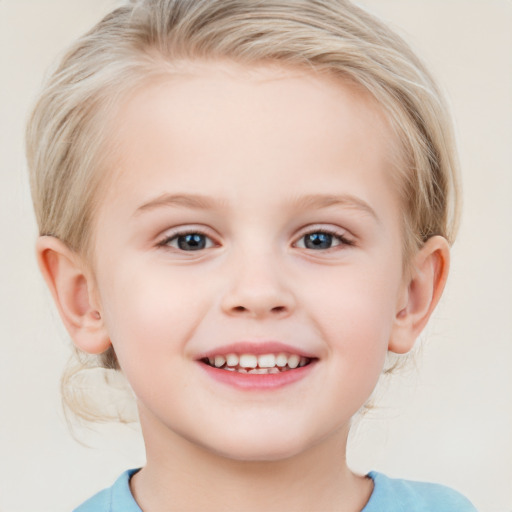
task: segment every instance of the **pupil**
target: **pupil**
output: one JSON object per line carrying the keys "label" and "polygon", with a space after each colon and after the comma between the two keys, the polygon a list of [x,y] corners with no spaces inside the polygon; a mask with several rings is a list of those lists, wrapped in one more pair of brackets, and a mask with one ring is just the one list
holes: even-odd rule
{"label": "pupil", "polygon": [[199,250],[205,247],[206,243],[204,235],[195,233],[193,234],[189,234],[178,237],[178,245],[180,249],[185,250]]}
{"label": "pupil", "polygon": [[305,247],[309,249],[327,249],[331,247],[332,243],[332,235],[325,233],[313,233],[305,236]]}

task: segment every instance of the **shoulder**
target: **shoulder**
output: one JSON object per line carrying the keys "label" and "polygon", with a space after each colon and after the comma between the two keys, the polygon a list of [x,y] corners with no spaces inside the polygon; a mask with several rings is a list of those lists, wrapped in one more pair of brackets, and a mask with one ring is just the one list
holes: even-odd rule
{"label": "shoulder", "polygon": [[133,469],[124,472],[111,487],[105,489],[99,492],[74,510],[73,512],[141,512],[132,495],[130,490],[129,483],[131,477],[138,469]]}
{"label": "shoulder", "polygon": [[477,512],[469,500],[453,489],[437,484],[390,478],[380,473],[371,472],[367,475],[374,481],[374,490],[367,505],[361,512]]}

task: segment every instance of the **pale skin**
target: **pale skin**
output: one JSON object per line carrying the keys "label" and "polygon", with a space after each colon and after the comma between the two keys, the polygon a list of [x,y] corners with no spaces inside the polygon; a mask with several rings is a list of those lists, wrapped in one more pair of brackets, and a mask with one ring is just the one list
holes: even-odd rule
{"label": "pale skin", "polygon": [[[338,80],[270,65],[249,69],[230,63],[191,63],[187,72],[150,84],[127,101],[113,123],[112,185],[106,190],[94,227],[94,261],[87,261],[54,237],[41,237],[37,243],[38,261],[75,345],[88,353],[101,353],[113,345],[122,368],[137,397],[148,463],[131,481],[132,494],[145,512],[180,510],[271,510],[360,512],[372,493],[373,481],[350,471],[345,459],[350,420],[371,395],[382,369],[387,351],[409,352],[440,298],[448,274],[449,250],[445,238],[432,236],[412,257],[408,272],[404,272],[401,204],[389,177],[396,145],[380,107],[365,93]],[[241,340],[251,341],[276,340],[313,353],[317,363],[304,379],[274,390],[241,390],[210,379],[201,369],[197,354]],[[195,251],[183,244],[185,234],[197,234],[203,246]],[[325,245],[310,245],[319,234]]]}

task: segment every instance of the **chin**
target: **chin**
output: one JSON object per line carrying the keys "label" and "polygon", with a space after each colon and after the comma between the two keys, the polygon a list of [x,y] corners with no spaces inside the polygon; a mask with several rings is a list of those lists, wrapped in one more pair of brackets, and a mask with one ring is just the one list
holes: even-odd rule
{"label": "chin", "polygon": [[221,457],[235,461],[246,462],[273,462],[282,461],[298,455],[308,448],[308,444],[303,440],[291,438],[290,436],[276,436],[274,431],[272,434],[264,435],[263,431],[255,435],[242,435],[238,432],[225,439],[218,439],[218,442],[214,443],[210,440],[204,447],[210,451]]}

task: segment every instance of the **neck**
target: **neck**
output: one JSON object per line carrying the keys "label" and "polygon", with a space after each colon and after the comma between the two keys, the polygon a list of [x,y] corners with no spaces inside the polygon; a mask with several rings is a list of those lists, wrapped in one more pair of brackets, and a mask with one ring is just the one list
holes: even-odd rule
{"label": "neck", "polygon": [[[188,441],[175,433],[165,432],[165,443],[153,429],[151,437],[146,436],[147,465],[131,479],[132,492],[140,507],[146,512],[168,511],[229,510],[259,511],[264,510],[293,510],[298,512],[316,510],[336,510],[340,512],[361,512],[370,497],[373,485],[370,479],[355,475],[347,468],[346,457],[347,427],[305,451],[283,460],[269,461],[243,461],[227,458]],[[141,417],[143,432],[146,427]]]}

